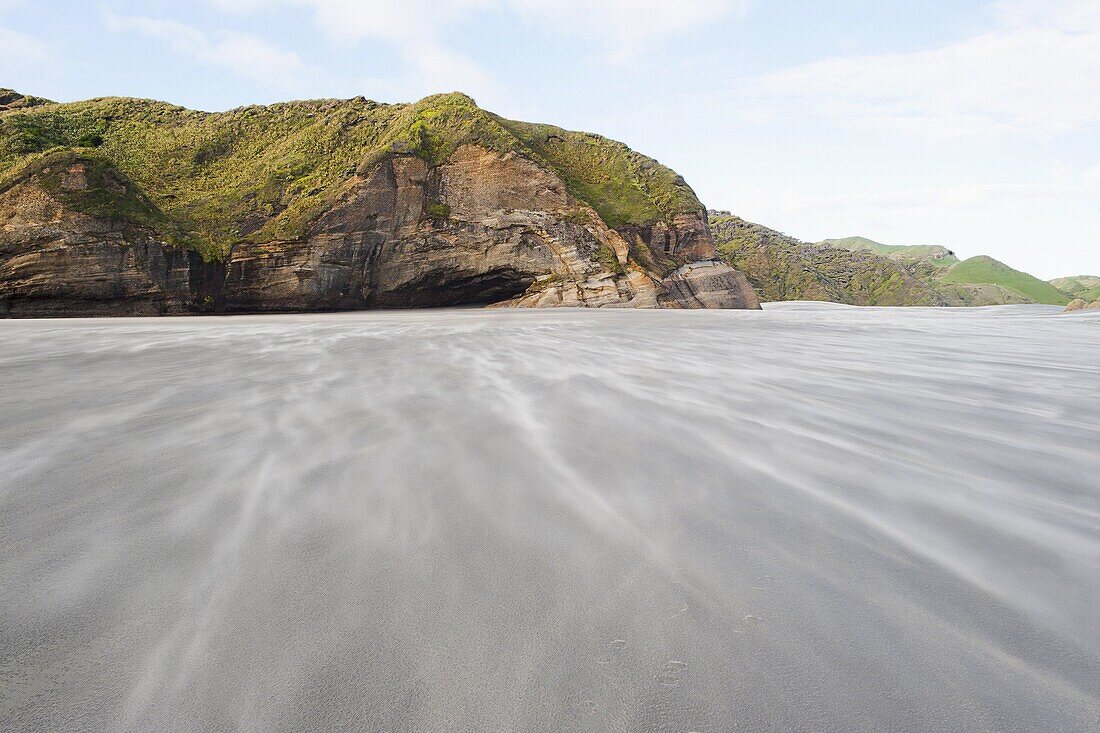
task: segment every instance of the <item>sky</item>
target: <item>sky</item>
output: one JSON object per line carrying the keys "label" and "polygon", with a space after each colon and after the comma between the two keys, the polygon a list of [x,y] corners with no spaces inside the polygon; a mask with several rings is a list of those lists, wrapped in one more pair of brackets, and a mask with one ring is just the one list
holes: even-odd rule
{"label": "sky", "polygon": [[708,207],[726,210],[807,241],[860,234],[888,244],[944,244],[964,257],[985,253],[1044,278],[1100,272],[1100,0],[774,0],[194,0],[185,3],[162,0],[0,0],[0,85],[63,102],[105,95],[150,97],[208,111],[290,99],[363,96],[384,102],[413,101],[434,92],[465,91],[483,107],[504,116],[596,132],[622,141],[682,173]]}

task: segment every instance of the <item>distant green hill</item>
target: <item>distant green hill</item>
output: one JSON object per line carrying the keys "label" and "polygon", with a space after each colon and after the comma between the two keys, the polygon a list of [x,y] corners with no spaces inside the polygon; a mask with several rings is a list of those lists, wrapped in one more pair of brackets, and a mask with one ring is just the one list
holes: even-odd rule
{"label": "distant green hill", "polygon": [[[984,255],[960,262],[951,250],[938,246],[889,246],[863,237],[832,239],[810,244],[732,215],[729,211],[711,210],[708,215],[720,258],[745,273],[764,301],[799,300],[821,300],[860,305],[980,306],[1036,303],[1066,305],[1074,296],[1098,301],[1100,293],[1090,296],[1088,288],[1100,288],[1100,277],[1064,278],[1063,290]],[[1067,287],[1079,288],[1071,295]]]}
{"label": "distant green hill", "polygon": [[1075,276],[1057,278],[1048,282],[1073,299],[1079,298],[1090,302],[1100,300],[1100,276]]}
{"label": "distant green hill", "polygon": [[1056,287],[1029,274],[1014,269],[988,256],[977,256],[957,263],[941,276],[940,282],[967,285],[993,285],[1011,290],[1036,303],[1059,305],[1066,305],[1071,299]]}
{"label": "distant green hill", "polygon": [[726,211],[711,210],[709,219],[719,255],[725,261],[743,272],[764,301],[805,300],[826,301],[857,305],[893,306],[916,305],[925,306],[967,304],[962,298],[950,299],[941,296],[929,283],[939,269],[925,260],[883,257],[865,249],[855,250],[807,243],[763,226],[742,219]]}
{"label": "distant green hill", "polygon": [[888,245],[860,236],[822,240],[817,244],[855,252],[864,251],[893,259],[918,259],[927,260],[939,265],[948,265],[957,262],[957,258],[952,251],[945,247],[937,245]]}

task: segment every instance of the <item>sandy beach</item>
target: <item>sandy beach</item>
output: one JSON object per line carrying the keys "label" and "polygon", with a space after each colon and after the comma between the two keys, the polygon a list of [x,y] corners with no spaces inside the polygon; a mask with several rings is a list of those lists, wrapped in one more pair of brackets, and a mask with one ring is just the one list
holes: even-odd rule
{"label": "sandy beach", "polygon": [[0,725],[6,731],[775,731],[1096,731],[1100,720],[1100,313],[1061,316],[1056,306],[1010,306],[974,309],[884,309],[790,302],[755,312],[449,310],[226,318],[104,319],[0,322]]}

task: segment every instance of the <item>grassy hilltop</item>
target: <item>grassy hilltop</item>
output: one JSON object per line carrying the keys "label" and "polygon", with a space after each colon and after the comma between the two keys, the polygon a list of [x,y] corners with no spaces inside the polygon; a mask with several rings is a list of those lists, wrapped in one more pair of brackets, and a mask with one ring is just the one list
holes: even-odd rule
{"label": "grassy hilltop", "polygon": [[0,93],[0,191],[42,170],[58,171],[66,161],[82,160],[97,184],[84,191],[54,191],[77,209],[153,227],[171,241],[200,252],[208,260],[224,259],[233,243],[301,238],[350,177],[367,171],[391,154],[412,153],[436,167],[463,143],[473,143],[501,153],[515,152],[558,172],[573,195],[590,205],[609,226],[646,225],[702,208],[690,187],[673,171],[615,141],[593,134],[508,120],[479,108],[471,98],[459,93],[435,95],[411,104],[381,104],[361,98],[299,101],[207,113],[152,100],[110,97],[60,105],[3,89]]}
{"label": "grassy hilltop", "polygon": [[950,268],[941,278],[941,282],[951,284],[984,284],[995,285],[1019,293],[1032,302],[1045,304],[1064,305],[1068,303],[1070,298],[1050,284],[1027,273],[1016,270],[999,261],[987,256],[976,256],[958,263]]}
{"label": "grassy hilltop", "polygon": [[924,259],[940,266],[948,266],[959,261],[954,253],[947,248],[937,245],[891,245],[883,244],[867,238],[858,236],[822,240],[819,244],[834,248],[857,252],[869,252],[873,254],[894,259]]}

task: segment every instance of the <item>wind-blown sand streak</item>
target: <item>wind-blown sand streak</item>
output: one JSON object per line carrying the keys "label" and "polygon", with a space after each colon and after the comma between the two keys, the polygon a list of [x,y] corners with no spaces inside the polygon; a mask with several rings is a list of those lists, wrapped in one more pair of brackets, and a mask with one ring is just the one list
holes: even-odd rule
{"label": "wind-blown sand streak", "polygon": [[864,309],[785,303],[755,312],[420,311],[307,316],[0,322],[0,729],[21,731],[434,730],[753,731],[1083,731],[1100,729],[1100,318],[1035,305],[970,310]]}

